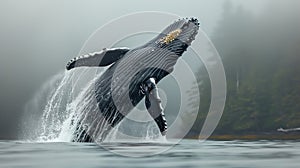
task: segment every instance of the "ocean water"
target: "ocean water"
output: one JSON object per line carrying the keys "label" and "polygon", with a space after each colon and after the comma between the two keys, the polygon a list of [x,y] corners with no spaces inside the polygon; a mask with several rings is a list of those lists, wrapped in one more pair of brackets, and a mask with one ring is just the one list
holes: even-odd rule
{"label": "ocean water", "polygon": [[[276,167],[281,168],[300,168],[300,142],[294,141],[210,141],[200,142],[197,140],[183,140],[176,144],[169,142],[160,143],[156,142],[130,143],[132,142],[109,143],[100,145],[93,143],[48,142],[46,143],[29,142],[13,141],[0,141],[0,168],[17,167],[70,167],[74,168],[81,167],[89,168],[96,167],[140,167],[151,168],[178,167],[213,168],[217,167],[226,168],[257,168],[259,167],[264,168],[268,167],[272,168]],[[147,155],[156,149],[167,149],[164,151],[162,150],[159,154]],[[146,156],[138,155],[145,154]]]}
{"label": "ocean water", "polygon": [[[68,167],[76,168],[105,167],[141,167],[145,168],[184,167],[202,167],[207,168],[214,167],[231,168],[236,167],[241,168],[256,167],[278,167],[282,168],[291,167],[299,168],[300,152],[300,142],[294,141],[210,141],[186,140],[178,141],[156,136],[159,131],[155,126],[154,121],[144,127],[137,127],[123,120],[108,136],[108,140],[101,144],[91,143],[74,143],[70,142],[76,129],[76,124],[71,124],[73,120],[74,116],[83,116],[83,119],[87,114],[87,109],[83,107],[91,107],[94,97],[85,95],[86,91],[94,87],[94,82],[103,71],[91,69],[81,69],[80,71],[62,72],[48,80],[31,100],[26,105],[24,111],[22,138],[27,141],[0,141],[0,168],[23,167],[63,168]],[[133,133],[137,133],[137,139],[125,140],[120,141],[122,130],[132,130]],[[125,128],[129,125],[130,129]]]}

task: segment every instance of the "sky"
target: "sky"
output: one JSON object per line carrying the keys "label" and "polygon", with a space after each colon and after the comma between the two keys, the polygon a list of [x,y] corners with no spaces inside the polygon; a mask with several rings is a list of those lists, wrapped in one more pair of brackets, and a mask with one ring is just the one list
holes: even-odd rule
{"label": "sky", "polygon": [[[84,43],[95,30],[110,20],[130,13],[144,11],[160,11],[173,13],[185,17],[193,16],[199,18],[201,24],[201,28],[211,37],[222,12],[222,6],[225,0],[191,0],[187,1],[177,0],[150,0],[152,1],[132,0],[128,1],[120,0],[101,1],[95,0],[84,1],[74,0],[28,0],[24,1],[12,0],[0,0],[0,7],[0,82],[0,139],[13,139],[17,137],[24,105],[28,102],[47,79],[63,70],[67,61],[76,56]],[[241,6],[254,13],[259,13],[267,0],[232,0],[234,6]],[[100,49],[106,46],[99,46]]]}

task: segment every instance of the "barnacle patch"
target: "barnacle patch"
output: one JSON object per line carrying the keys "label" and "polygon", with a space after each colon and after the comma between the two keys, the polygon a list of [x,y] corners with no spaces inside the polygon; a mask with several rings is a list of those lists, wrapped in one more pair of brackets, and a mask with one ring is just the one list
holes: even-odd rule
{"label": "barnacle patch", "polygon": [[173,31],[168,34],[164,37],[160,39],[160,42],[166,44],[168,44],[177,38],[182,31],[181,29],[177,29]]}

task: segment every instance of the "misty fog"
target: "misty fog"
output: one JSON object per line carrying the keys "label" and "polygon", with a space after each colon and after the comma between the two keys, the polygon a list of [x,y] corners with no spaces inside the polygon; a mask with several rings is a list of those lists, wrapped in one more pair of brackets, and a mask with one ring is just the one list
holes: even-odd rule
{"label": "misty fog", "polygon": [[[273,67],[272,62],[287,53],[294,52],[293,61],[299,61],[299,48],[299,29],[300,3],[296,0],[234,0],[230,1],[222,0],[196,0],[186,1],[172,0],[164,1],[152,0],[147,2],[138,0],[130,1],[73,1],[69,0],[61,1],[31,0],[26,1],[2,0],[0,4],[0,38],[0,82],[1,97],[0,106],[0,139],[15,139],[20,128],[21,118],[24,106],[45,81],[58,72],[63,71],[67,62],[78,54],[83,44],[95,30],[110,20],[126,14],[141,11],[160,11],[173,13],[185,17],[193,16],[199,18],[202,28],[212,40],[224,61],[229,87],[236,86],[236,76],[240,74],[241,86],[245,82],[255,81],[256,77],[249,78],[249,74],[259,72],[262,77],[282,67]],[[295,68],[295,64],[288,59],[286,64],[285,68]],[[248,59],[253,55],[268,55],[262,59],[258,58]],[[267,81],[258,87],[269,87],[271,83]],[[275,74],[284,76],[277,80],[283,80],[286,72]],[[237,90],[228,87],[230,95]],[[232,56],[237,50],[242,56]],[[256,61],[262,63],[256,67],[252,66]],[[257,69],[261,68],[261,71],[252,71],[253,68]],[[283,49],[291,47],[291,50],[283,51]],[[107,46],[98,46],[100,50]],[[263,68],[270,65],[271,69]],[[294,107],[297,112],[300,107]],[[239,67],[234,66],[243,62]],[[253,89],[249,87],[240,89]],[[227,122],[224,126],[229,127]],[[298,78],[294,79],[299,83]],[[299,123],[295,122],[294,127]],[[296,82],[293,87],[297,86]]]}

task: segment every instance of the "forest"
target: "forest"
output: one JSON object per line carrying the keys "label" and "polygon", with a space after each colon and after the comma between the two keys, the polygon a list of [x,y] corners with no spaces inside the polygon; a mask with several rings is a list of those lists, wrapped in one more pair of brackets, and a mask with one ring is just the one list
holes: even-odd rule
{"label": "forest", "polygon": [[[223,5],[223,10],[222,17],[211,38],[221,57],[224,65],[227,81],[227,95],[225,108],[221,119],[214,133],[216,135],[222,135],[226,134],[231,135],[259,134],[276,133],[278,128],[296,128],[300,127],[300,68],[299,64],[300,60],[300,12],[298,8],[300,5],[300,1],[270,1],[259,14],[254,14],[246,10],[240,6],[235,7],[230,1],[226,1]],[[201,93],[201,103],[196,123],[191,131],[190,135],[195,135],[202,126],[207,114],[210,100],[210,84],[204,68],[198,70],[199,86]]]}

